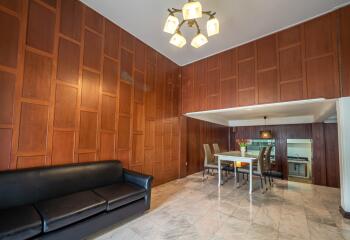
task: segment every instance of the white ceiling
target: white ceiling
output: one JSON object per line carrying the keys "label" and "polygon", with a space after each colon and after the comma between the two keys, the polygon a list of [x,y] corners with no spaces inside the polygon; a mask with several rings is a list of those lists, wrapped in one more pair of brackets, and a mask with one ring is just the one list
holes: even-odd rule
{"label": "white ceiling", "polygon": [[187,113],[186,116],[205,121],[232,127],[243,126],[256,126],[265,124],[264,117],[265,115],[267,117],[266,124],[269,125],[297,124],[320,122],[336,122],[336,99],[332,99],[328,100],[321,98],[320,99],[316,99],[296,101],[277,103],[257,105],[246,107],[240,107],[225,109],[207,111],[199,112]]}
{"label": "white ceiling", "polygon": [[[166,34],[162,30],[165,21],[167,17],[167,8],[173,7],[180,8],[187,0],[80,0],[144,42],[169,58],[179,65],[182,66],[187,64],[253,40],[312,18],[339,7],[350,3],[350,0],[200,0],[203,6],[203,10],[211,10],[217,12],[217,17],[220,22],[221,34],[209,37],[209,43],[198,49],[191,47],[189,43],[196,31],[183,31],[187,39],[188,44],[181,49],[179,49],[169,44],[170,35]],[[205,33],[205,22],[200,22],[201,28]],[[183,29],[188,28],[184,25]]]}

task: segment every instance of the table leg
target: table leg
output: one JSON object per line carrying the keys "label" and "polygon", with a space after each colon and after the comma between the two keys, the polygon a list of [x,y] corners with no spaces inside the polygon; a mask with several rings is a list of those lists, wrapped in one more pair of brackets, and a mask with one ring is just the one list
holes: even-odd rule
{"label": "table leg", "polygon": [[253,170],[252,172],[253,166],[252,167],[253,162],[251,160],[250,165],[250,174],[249,178],[250,176],[249,182],[250,180],[249,185],[249,192],[251,195],[252,191],[252,180]]}
{"label": "table leg", "polygon": [[237,183],[237,171],[236,162],[234,162],[234,166],[235,180],[236,185]]}
{"label": "table leg", "polygon": [[218,158],[218,184],[219,188],[221,184],[221,161],[219,156]]}

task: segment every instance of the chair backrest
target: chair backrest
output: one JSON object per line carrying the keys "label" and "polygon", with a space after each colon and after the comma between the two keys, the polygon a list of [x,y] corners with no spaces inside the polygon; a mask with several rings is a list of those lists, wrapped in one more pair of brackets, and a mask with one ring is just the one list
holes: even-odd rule
{"label": "chair backrest", "polygon": [[209,164],[213,163],[213,157],[209,144],[203,144],[205,155],[204,162],[204,166],[208,165]]}
{"label": "chair backrest", "polygon": [[215,154],[222,152],[221,151],[218,144],[217,143],[213,143],[213,149]]}
{"label": "chair backrest", "polygon": [[259,154],[257,160],[258,158],[258,171],[259,173],[263,173],[265,171],[264,160],[264,156],[266,149],[266,147],[262,147],[260,150]]}
{"label": "chair backrest", "polygon": [[266,150],[265,155],[266,170],[270,170],[271,168],[271,155],[272,147],[274,146],[270,145],[269,145]]}

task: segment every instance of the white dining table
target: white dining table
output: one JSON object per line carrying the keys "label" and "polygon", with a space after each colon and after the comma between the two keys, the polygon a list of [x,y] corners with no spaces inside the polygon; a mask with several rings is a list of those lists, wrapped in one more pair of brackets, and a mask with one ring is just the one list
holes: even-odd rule
{"label": "white dining table", "polygon": [[[252,192],[252,186],[253,166],[253,162],[257,160],[257,156],[252,155],[248,154],[242,155],[240,151],[229,151],[231,152],[227,152],[217,153],[213,155],[216,156],[218,160],[218,175],[219,173],[218,180],[218,185],[220,188],[221,184],[221,161],[240,162],[249,163],[249,191],[250,195]],[[236,183],[237,181],[237,169],[235,166],[235,173]]]}

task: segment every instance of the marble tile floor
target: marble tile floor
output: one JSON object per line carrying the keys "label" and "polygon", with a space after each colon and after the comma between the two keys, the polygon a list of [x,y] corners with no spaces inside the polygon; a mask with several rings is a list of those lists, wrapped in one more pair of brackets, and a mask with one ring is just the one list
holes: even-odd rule
{"label": "marble tile floor", "polygon": [[343,218],[339,212],[340,193],[339,189],[294,182],[282,181],[275,181],[274,186],[264,194],[257,188],[250,197],[248,190],[248,183],[239,188],[235,187],[233,179],[228,180],[222,187],[218,188],[216,176],[210,176],[204,182],[200,173],[153,188],[151,210],[142,215],[115,226],[91,238],[98,240],[159,240],[163,239],[196,240],[257,239],[282,240],[339,240],[350,239],[350,221]]}

